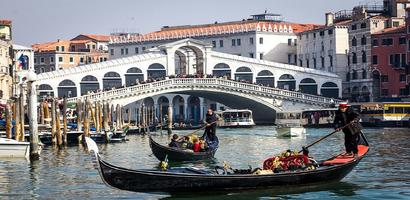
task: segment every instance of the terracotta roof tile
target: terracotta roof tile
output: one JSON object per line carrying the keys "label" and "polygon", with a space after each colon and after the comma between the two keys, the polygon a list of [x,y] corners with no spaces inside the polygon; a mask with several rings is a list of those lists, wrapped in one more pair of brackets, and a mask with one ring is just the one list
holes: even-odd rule
{"label": "terracotta roof tile", "polygon": [[110,40],[110,36],[109,35],[105,35],[89,34],[84,34],[84,36],[88,37],[95,40],[103,42],[108,42]]}
{"label": "terracotta roof tile", "polygon": [[112,43],[135,42],[158,40],[172,39],[194,37],[214,35],[227,34],[242,32],[260,31],[263,32],[279,32],[296,33],[314,29],[321,26],[314,24],[301,24],[286,22],[274,22],[262,21],[246,20],[248,21],[231,22],[216,24],[208,24],[202,25],[167,27],[163,28],[159,31],[157,31],[141,35],[114,36],[110,39]]}
{"label": "terracotta roof tile", "polygon": [[11,26],[12,22],[11,20],[0,19],[0,25],[9,26]]}

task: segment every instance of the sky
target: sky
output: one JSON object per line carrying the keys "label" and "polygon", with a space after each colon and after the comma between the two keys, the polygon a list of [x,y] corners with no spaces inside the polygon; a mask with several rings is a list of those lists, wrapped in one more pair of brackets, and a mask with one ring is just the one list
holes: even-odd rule
{"label": "sky", "polygon": [[[80,34],[109,34],[113,32],[137,32],[142,34],[158,30],[163,26],[204,24],[218,22],[236,21],[249,18],[253,14],[261,14],[266,10],[270,13],[282,14],[285,20],[291,22],[325,24],[325,13],[348,9],[365,2],[357,0],[200,0],[83,0],[0,0],[0,19],[12,19],[13,43],[28,46],[37,43],[50,42],[59,39],[70,39]],[[374,1],[367,1],[374,4]]]}

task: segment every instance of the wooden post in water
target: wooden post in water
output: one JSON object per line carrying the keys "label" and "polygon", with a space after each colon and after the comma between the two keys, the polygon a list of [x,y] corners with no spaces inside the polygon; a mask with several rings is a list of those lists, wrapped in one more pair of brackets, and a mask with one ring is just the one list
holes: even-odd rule
{"label": "wooden post in water", "polygon": [[146,133],[146,129],[145,116],[145,105],[143,104],[141,104],[141,114],[140,112],[141,118],[141,122],[142,132],[145,133]]}
{"label": "wooden post in water", "polygon": [[103,103],[103,110],[104,126],[104,131],[107,133],[109,130],[109,104],[107,103]]}
{"label": "wooden post in water", "polygon": [[84,105],[85,106],[84,113],[83,121],[84,125],[84,131],[83,135],[86,137],[89,137],[90,133],[88,132],[90,131],[89,128],[89,113],[87,100],[85,100]]}
{"label": "wooden post in water", "polygon": [[94,110],[93,105],[91,101],[87,101],[88,105],[91,115],[92,122],[92,124],[93,122],[95,129],[97,125],[95,124],[97,124],[96,121],[96,113],[94,112],[95,108]]}
{"label": "wooden post in water", "polygon": [[15,112],[14,117],[15,123],[14,127],[15,135],[15,140],[20,141],[21,128],[20,121],[20,101],[21,103],[20,98],[21,97],[17,97],[14,102],[15,108]]}
{"label": "wooden post in water", "polygon": [[53,96],[51,99],[51,124],[52,130],[51,128],[52,143],[55,144],[56,142],[56,114],[55,99]]}
{"label": "wooden post in water", "polygon": [[172,134],[172,127],[173,115],[172,117],[173,113],[173,109],[172,104],[169,104],[168,109],[168,135]]}
{"label": "wooden post in water", "polygon": [[5,112],[6,116],[5,116],[6,118],[6,137],[9,139],[13,138],[12,137],[12,116],[10,102],[7,102],[6,107],[6,114]]}
{"label": "wooden post in water", "polygon": [[120,106],[118,103],[116,106],[116,114],[115,112],[116,116],[116,130],[119,130],[120,128],[121,115]]}
{"label": "wooden post in water", "polygon": [[[49,119],[50,119],[50,113],[49,108],[48,104],[49,105],[47,100],[46,99],[43,103],[43,107],[44,111],[43,113],[44,115],[44,119],[42,120]],[[43,120],[43,124],[45,124],[44,122]]]}
{"label": "wooden post in water", "polygon": [[160,110],[159,117],[160,119],[159,118],[160,124],[160,133],[162,134],[163,125],[162,112],[162,103],[161,102],[160,107],[159,111]]}
{"label": "wooden post in water", "polygon": [[44,124],[44,108],[43,110],[44,105],[43,107],[44,102],[42,101],[40,102],[39,111],[39,120],[40,118],[39,122],[40,124]]}
{"label": "wooden post in water", "polygon": [[68,132],[67,127],[67,100],[68,99],[64,98],[63,103],[63,113],[62,111],[63,115],[63,142],[66,146],[67,144],[67,136]]}
{"label": "wooden post in water", "polygon": [[38,160],[39,158],[39,149],[38,142],[39,144],[38,131],[37,110],[37,97],[36,86],[34,83],[35,79],[36,81],[36,76],[34,72],[30,71],[27,77],[28,93],[29,98],[28,101],[28,108],[29,106],[28,112],[29,116],[30,138],[30,158],[33,162],[33,160]]}
{"label": "wooden post in water", "polygon": [[77,131],[82,131],[82,104],[81,99],[78,99],[76,103],[77,120]]}
{"label": "wooden post in water", "polygon": [[116,115],[114,105],[111,105],[110,111],[111,125],[112,128],[116,128],[114,126],[114,122],[118,119],[116,119]]}
{"label": "wooden post in water", "polygon": [[61,147],[63,143],[63,141],[61,129],[60,117],[61,115],[60,109],[58,103],[58,101],[55,102],[56,106],[55,104],[56,109],[55,114],[56,112],[56,132],[57,130],[56,135],[57,143],[59,147]]}
{"label": "wooden post in water", "polygon": [[132,125],[131,124],[131,110],[129,107],[127,110],[128,117],[127,115],[128,121],[128,126]]}
{"label": "wooden post in water", "polygon": [[19,141],[25,141],[25,132],[24,128],[25,122],[25,108],[24,110],[25,104],[25,89],[22,83],[21,86],[20,103],[20,120],[21,132]]}

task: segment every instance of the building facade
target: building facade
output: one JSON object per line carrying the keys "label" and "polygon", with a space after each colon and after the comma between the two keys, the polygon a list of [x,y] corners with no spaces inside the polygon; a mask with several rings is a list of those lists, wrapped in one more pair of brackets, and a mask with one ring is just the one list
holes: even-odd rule
{"label": "building facade", "polygon": [[373,76],[374,89],[379,93],[380,100],[387,100],[393,98],[402,98],[408,96],[408,89],[406,89],[406,68],[407,64],[406,45],[406,27],[404,26],[395,27],[386,29],[378,33],[372,35],[372,57],[371,62],[373,70],[372,74]]}
{"label": "building facade", "polygon": [[34,55],[34,64],[36,73],[41,73],[63,69],[77,66],[87,64],[102,62],[107,61],[108,57],[107,44],[109,40],[109,36],[93,35],[80,35],[70,40],[60,40],[53,42],[32,45],[35,52]]}
{"label": "building facade", "polygon": [[[142,53],[148,49],[174,41],[186,38],[193,38],[211,44],[214,51],[222,52],[240,56],[283,63],[296,64],[296,48],[297,40],[296,33],[312,29],[319,26],[312,24],[300,24],[285,22],[280,19],[280,15],[272,14],[262,14],[260,15],[253,15],[251,19],[231,22],[199,25],[179,26],[170,27],[164,26],[161,30],[143,35],[139,34],[131,34],[117,35],[113,36],[109,45],[110,59],[124,57]],[[180,57],[184,54],[189,56],[192,52],[189,50],[177,52],[176,57]],[[184,63],[195,63],[190,59],[181,61]]]}
{"label": "building facade", "polygon": [[303,67],[317,69],[330,72],[335,73],[341,77],[346,77],[347,70],[346,66],[348,61],[347,57],[347,53],[349,46],[348,24],[351,20],[334,21],[334,13],[326,13],[326,24],[322,27],[297,34],[298,36],[297,53],[298,57],[298,61],[297,65]]}
{"label": "building facade", "polygon": [[12,75],[13,54],[12,47],[12,22],[8,20],[0,20],[0,103],[5,104],[12,94],[12,80],[13,82]]}

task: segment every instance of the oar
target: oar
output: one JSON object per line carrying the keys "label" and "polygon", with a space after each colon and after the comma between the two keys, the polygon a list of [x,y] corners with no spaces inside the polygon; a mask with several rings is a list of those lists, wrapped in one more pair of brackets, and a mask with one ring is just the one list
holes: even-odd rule
{"label": "oar", "polygon": [[[314,142],[307,146],[303,147],[303,149],[307,149],[316,144],[327,138],[332,135],[340,131],[354,122],[356,121],[354,120],[349,123],[340,128],[339,128],[325,136]],[[300,151],[298,152],[300,153],[304,151],[302,150]]]}

